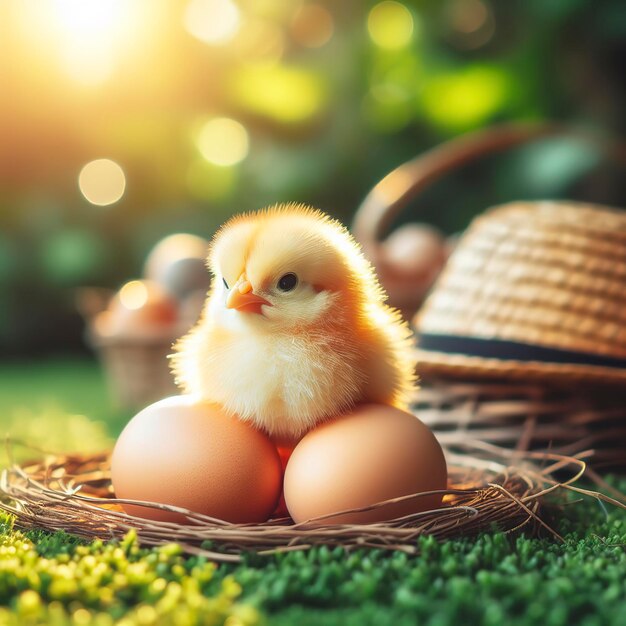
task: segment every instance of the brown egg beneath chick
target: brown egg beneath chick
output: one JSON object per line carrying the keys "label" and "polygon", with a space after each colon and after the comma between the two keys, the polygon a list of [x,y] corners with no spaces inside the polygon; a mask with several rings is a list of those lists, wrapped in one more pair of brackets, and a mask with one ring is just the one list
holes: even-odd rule
{"label": "brown egg beneath chick", "polygon": [[[155,502],[177,506],[233,523],[257,523],[266,521],[275,509],[281,491],[282,467],[276,448],[264,434],[239,419],[229,416],[216,405],[186,396],[179,396],[163,400],[144,409],[130,421],[118,439],[112,458],[112,481],[117,498]],[[124,510],[131,515],[157,520],[185,523],[186,518],[174,513],[136,505],[123,505]]]}
{"label": "brown egg beneath chick", "polygon": [[[415,493],[447,489],[447,468],[442,449],[431,431],[413,415],[390,406],[367,404],[358,406],[351,412],[312,430],[297,444],[288,462],[284,479],[284,496],[291,517],[297,522],[354,508],[365,507],[390,499]],[[337,515],[318,521],[319,524],[356,524],[377,522],[437,508],[441,505],[442,495],[438,494],[411,499],[363,512]]]}

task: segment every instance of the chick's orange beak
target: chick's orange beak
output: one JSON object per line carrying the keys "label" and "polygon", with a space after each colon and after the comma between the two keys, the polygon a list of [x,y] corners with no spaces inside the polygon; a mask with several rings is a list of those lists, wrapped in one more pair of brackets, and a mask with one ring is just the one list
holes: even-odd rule
{"label": "chick's orange beak", "polygon": [[235,309],[243,312],[247,312],[261,314],[263,305],[272,306],[267,300],[253,292],[252,287],[249,281],[242,276],[233,287],[227,298],[226,307],[231,309]]}

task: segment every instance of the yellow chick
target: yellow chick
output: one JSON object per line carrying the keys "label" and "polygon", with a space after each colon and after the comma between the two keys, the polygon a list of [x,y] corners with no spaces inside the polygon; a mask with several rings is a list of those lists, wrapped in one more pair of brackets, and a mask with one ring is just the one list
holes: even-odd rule
{"label": "yellow chick", "polygon": [[372,268],[345,227],[322,212],[302,205],[286,204],[232,218],[218,231],[211,245],[208,264],[215,278],[199,322],[176,346],[172,360],[177,383],[187,392],[217,403],[240,418],[249,421],[280,441],[294,441],[323,420],[337,416],[359,402],[377,402],[404,408],[415,381],[409,328],[396,311],[385,305],[385,295]]}

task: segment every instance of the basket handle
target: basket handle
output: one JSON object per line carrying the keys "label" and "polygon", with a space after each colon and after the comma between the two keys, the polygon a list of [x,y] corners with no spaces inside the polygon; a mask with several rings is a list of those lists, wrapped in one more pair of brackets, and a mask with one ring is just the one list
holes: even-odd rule
{"label": "basket handle", "polygon": [[399,166],[381,180],[367,195],[358,209],[353,222],[352,231],[371,260],[377,265],[380,258],[380,241],[402,209],[426,188],[447,173],[482,156],[502,151],[544,137],[557,136],[578,137],[596,145],[614,161],[626,167],[626,147],[621,141],[612,141],[582,130],[556,124],[513,124],[495,126],[463,135],[434,148]]}

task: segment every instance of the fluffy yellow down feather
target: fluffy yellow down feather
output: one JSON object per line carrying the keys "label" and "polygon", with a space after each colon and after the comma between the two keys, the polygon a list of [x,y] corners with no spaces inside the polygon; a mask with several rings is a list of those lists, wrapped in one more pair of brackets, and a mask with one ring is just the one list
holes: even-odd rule
{"label": "fluffy yellow down feather", "polygon": [[172,359],[174,374],[183,391],[220,404],[232,413],[280,439],[295,440],[322,421],[342,413],[359,402],[378,402],[404,408],[415,381],[410,331],[398,312],[385,304],[385,296],[374,271],[345,227],[322,212],[300,204],[288,204],[234,217],[225,223],[212,242],[208,263],[214,279],[199,323],[177,343]]}

